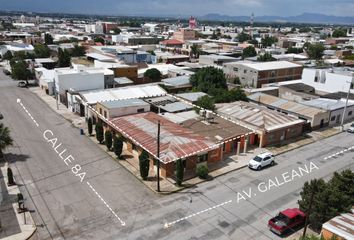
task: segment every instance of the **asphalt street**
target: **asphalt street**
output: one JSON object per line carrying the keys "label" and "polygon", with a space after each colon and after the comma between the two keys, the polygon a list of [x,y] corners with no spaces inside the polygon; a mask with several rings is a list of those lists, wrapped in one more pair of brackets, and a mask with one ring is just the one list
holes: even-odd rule
{"label": "asphalt street", "polygon": [[[176,194],[165,196],[160,196],[151,192],[137,179],[102,151],[87,137],[79,135],[79,130],[53,111],[41,100],[27,89],[17,88],[15,84],[0,73],[0,111],[4,116],[3,122],[10,127],[15,143],[7,152],[6,157],[11,163],[17,182],[21,184],[21,189],[26,199],[26,205],[33,211],[32,215],[38,227],[37,232],[33,239],[198,239],[279,239],[267,229],[267,222],[269,218],[284,208],[297,206],[296,202],[303,183],[313,178],[328,177],[335,171],[354,167],[354,152],[349,151],[329,159],[323,159],[354,144],[354,134],[343,133],[276,157],[276,165],[258,172],[246,168],[236,171]],[[51,130],[57,139],[57,144],[62,143],[61,148],[67,148],[66,155],[70,154],[75,158],[74,163],[79,165],[86,174],[82,183],[43,137],[44,130]],[[261,183],[273,179],[300,167],[309,166],[311,161],[319,168],[278,187],[274,187],[264,192],[259,192],[257,186]],[[249,188],[253,189],[251,197],[244,200],[237,201],[243,190],[247,192]],[[17,101],[19,97],[23,105],[38,123],[39,128]],[[198,212],[231,200],[228,204],[200,213]],[[195,215],[164,228],[164,225],[194,214]],[[126,225],[122,226],[119,220],[107,206],[109,206]],[[97,194],[86,184],[87,180],[97,192]]]}

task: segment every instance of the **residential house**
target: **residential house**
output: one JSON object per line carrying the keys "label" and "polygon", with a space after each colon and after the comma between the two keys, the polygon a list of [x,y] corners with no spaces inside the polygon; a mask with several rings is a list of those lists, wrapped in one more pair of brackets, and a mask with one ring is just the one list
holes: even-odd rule
{"label": "residential house", "polygon": [[294,102],[284,99],[262,93],[255,93],[248,96],[248,99],[252,102],[265,106],[270,109],[278,111],[286,114],[295,116],[302,120],[304,120],[308,123],[304,126],[304,131],[307,131],[313,129],[321,128],[329,125],[330,116],[330,112],[322,109],[318,107],[313,107],[300,103]]}
{"label": "residential house", "polygon": [[121,99],[123,100],[118,100],[99,102],[96,105],[96,111],[103,116],[108,119],[139,113],[148,112],[150,111],[150,104],[140,99]]}
{"label": "residential house", "polygon": [[352,213],[345,213],[335,217],[323,224],[322,227],[321,236],[322,236],[324,240],[330,240],[334,239],[339,240],[349,240],[354,239],[354,216],[353,211],[352,209]]}
{"label": "residential house", "polygon": [[232,80],[238,77],[241,83],[248,86],[259,88],[264,84],[300,79],[302,74],[303,66],[295,63],[284,61],[258,62],[259,63],[251,62],[246,62],[244,61],[242,62],[224,63],[223,70],[228,79]]}
{"label": "residential house", "polygon": [[246,102],[238,101],[238,102],[219,104],[216,105],[217,108],[216,112],[228,119],[247,127],[253,131],[254,131],[254,144],[260,147],[276,144],[280,144],[284,141],[298,137],[302,134],[303,130],[304,121],[292,116],[270,110],[264,107],[262,107]]}

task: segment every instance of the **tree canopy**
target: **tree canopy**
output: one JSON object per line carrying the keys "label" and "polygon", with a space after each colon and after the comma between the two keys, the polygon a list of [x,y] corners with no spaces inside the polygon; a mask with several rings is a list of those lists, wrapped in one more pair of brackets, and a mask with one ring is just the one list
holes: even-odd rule
{"label": "tree canopy", "polygon": [[[215,110],[215,101],[210,96],[206,95],[205,96],[199,97],[196,103],[196,105],[204,109],[211,110]],[[200,110],[199,108],[198,108],[195,109],[198,114]]]}
{"label": "tree canopy", "polygon": [[101,37],[96,37],[94,40],[94,42],[99,42],[103,44],[104,45],[105,44],[105,40]]}
{"label": "tree canopy", "polygon": [[34,52],[36,57],[39,58],[46,58],[50,57],[51,53],[51,52],[47,45],[43,44],[36,44],[34,47]]}
{"label": "tree canopy", "polygon": [[216,89],[220,88],[223,89],[227,89],[226,79],[224,74],[222,70],[214,67],[204,67],[197,71],[195,74],[190,77],[190,81],[192,85],[195,90],[200,91],[207,93],[209,93],[212,89]]}
{"label": "tree canopy", "polygon": [[243,49],[242,57],[243,59],[245,58],[257,56],[257,53],[254,47],[253,46],[249,46]]}
{"label": "tree canopy", "polygon": [[308,47],[307,52],[309,56],[311,59],[315,59],[318,60],[322,58],[323,54],[323,53],[325,49],[323,45],[319,43],[315,43],[317,44],[310,44]]}
{"label": "tree canopy", "polygon": [[70,67],[71,65],[71,58],[70,54],[66,49],[62,50],[60,47],[58,50],[58,67]]}
{"label": "tree canopy", "polygon": [[266,53],[262,55],[260,55],[257,59],[257,61],[266,62],[270,61],[274,61],[275,60],[270,53]]}
{"label": "tree canopy", "polygon": [[13,143],[13,141],[10,135],[10,131],[8,127],[5,127],[3,123],[0,123],[0,158],[2,158],[3,154],[3,150],[7,149],[5,148],[12,145]]}
{"label": "tree canopy", "polygon": [[85,48],[81,46],[79,46],[76,44],[75,44],[73,49],[71,53],[71,56],[74,57],[80,57],[85,55]]}
{"label": "tree canopy", "polygon": [[46,45],[53,44],[54,43],[53,38],[51,35],[51,34],[46,33],[44,36],[44,41]]}
{"label": "tree canopy", "polygon": [[349,212],[354,203],[354,173],[350,170],[346,170],[340,173],[335,172],[332,178],[327,182],[321,179],[315,179],[305,183],[300,194],[301,198],[298,202],[299,206],[302,211],[307,212],[309,208],[310,200],[312,192],[314,192],[312,210],[309,216],[309,222],[312,228],[317,231],[321,229],[323,223],[342,213]]}
{"label": "tree canopy", "polygon": [[162,76],[161,72],[158,69],[154,68],[150,68],[152,69],[148,69],[144,74],[144,77],[148,78],[155,82],[156,82],[160,81]]}
{"label": "tree canopy", "polygon": [[27,65],[25,61],[21,60],[20,61],[14,62],[11,67],[11,70],[12,78],[16,80],[27,80],[33,77],[33,73],[29,70]]}
{"label": "tree canopy", "polygon": [[239,42],[244,42],[250,40],[251,40],[251,36],[248,34],[243,32],[239,34],[238,34],[237,38]]}
{"label": "tree canopy", "polygon": [[341,37],[345,37],[347,36],[347,32],[346,29],[338,28],[340,29],[335,29],[332,34],[332,37],[336,38]]}
{"label": "tree canopy", "polygon": [[272,46],[272,44],[276,43],[277,41],[278,43],[278,39],[276,37],[272,37],[266,36],[266,37],[261,39],[261,43],[263,47]]}

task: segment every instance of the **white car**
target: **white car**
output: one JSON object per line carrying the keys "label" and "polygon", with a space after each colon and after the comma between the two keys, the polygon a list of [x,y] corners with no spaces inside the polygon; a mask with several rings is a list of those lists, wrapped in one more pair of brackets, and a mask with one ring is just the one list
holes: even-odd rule
{"label": "white car", "polygon": [[274,165],[275,157],[272,153],[268,152],[260,154],[259,154],[249,161],[248,167],[252,169],[259,170],[260,170],[264,167],[269,165],[272,166]]}

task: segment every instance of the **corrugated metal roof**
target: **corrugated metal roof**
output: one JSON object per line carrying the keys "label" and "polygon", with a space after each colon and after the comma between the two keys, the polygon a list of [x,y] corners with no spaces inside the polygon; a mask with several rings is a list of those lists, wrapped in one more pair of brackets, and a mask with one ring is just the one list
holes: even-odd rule
{"label": "corrugated metal roof", "polygon": [[116,108],[128,107],[137,106],[145,106],[150,105],[144,101],[140,99],[126,99],[124,100],[119,100],[103,102],[101,104],[105,107],[109,109]]}
{"label": "corrugated metal roof", "polygon": [[324,113],[325,111],[319,108],[313,107],[283,99],[273,96],[267,94],[261,93],[258,93],[260,92],[249,95],[248,98],[253,101],[259,103],[272,107],[280,109],[300,115],[304,117],[310,118],[312,119],[315,115],[320,113]]}
{"label": "corrugated metal roof", "polygon": [[164,79],[161,81],[165,83],[165,85],[170,86],[177,86],[186,85],[190,84],[189,76],[179,76],[177,77],[172,78]]}
{"label": "corrugated metal roof", "polygon": [[122,135],[128,135],[144,148],[156,156],[157,154],[157,132],[158,120],[161,124],[160,141],[160,160],[166,163],[167,162],[173,161],[190,154],[195,155],[200,151],[205,151],[208,147],[212,148],[214,144],[206,138],[196,134],[189,130],[184,128],[179,125],[168,120],[154,113],[151,112],[147,113],[138,114],[115,118],[110,121],[126,133]]}
{"label": "corrugated metal roof", "polygon": [[84,100],[86,100],[88,104],[95,104],[98,102],[111,101],[125,99],[144,98],[158,96],[166,95],[166,91],[157,85],[153,85],[147,84],[149,85],[141,85],[118,88],[109,89],[92,91],[84,91],[80,93]]}
{"label": "corrugated metal roof", "polygon": [[240,102],[236,102],[224,104],[217,104],[217,112],[225,116],[237,121],[241,121],[245,124],[250,125],[259,129],[272,130],[305,122],[294,117],[290,116],[274,111],[248,103],[239,101]]}
{"label": "corrugated metal roof", "polygon": [[185,93],[177,94],[176,96],[180,97],[181,98],[185,99],[191,102],[194,102],[198,100],[198,98],[203,96],[207,95],[206,93],[202,92],[192,92],[190,93]]}
{"label": "corrugated metal roof", "polygon": [[333,218],[327,222],[323,224],[323,229],[326,229],[337,236],[341,237],[345,239],[354,239],[354,214],[350,213],[346,213],[348,214],[342,214],[339,216]]}
{"label": "corrugated metal roof", "polygon": [[[338,99],[338,100],[322,98],[317,98],[319,99],[308,100],[310,101],[306,101],[300,102],[305,105],[323,109],[326,110],[334,110],[341,109],[345,107],[346,101],[345,99]],[[354,106],[354,101],[349,100],[347,106]]]}
{"label": "corrugated metal roof", "polygon": [[170,103],[165,105],[159,106],[159,107],[167,112],[174,113],[172,112],[177,112],[190,110],[193,109],[193,106],[190,106],[192,105],[181,102],[173,102],[175,103]]}

